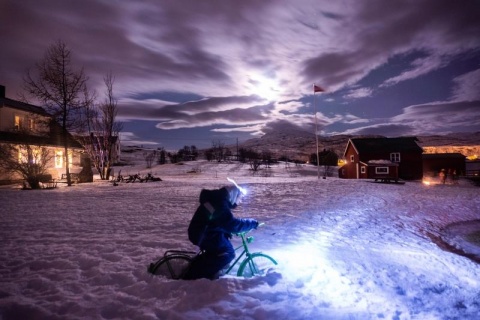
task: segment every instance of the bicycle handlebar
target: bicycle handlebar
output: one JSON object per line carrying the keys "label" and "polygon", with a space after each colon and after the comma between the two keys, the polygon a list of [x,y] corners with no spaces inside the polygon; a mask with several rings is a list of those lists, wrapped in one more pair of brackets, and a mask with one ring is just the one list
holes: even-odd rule
{"label": "bicycle handlebar", "polygon": [[[254,229],[250,229],[250,230],[238,233],[231,233],[234,235],[239,236],[244,235],[253,230]],[[264,224],[266,223],[262,222],[258,224],[257,228],[261,226],[266,225]]]}

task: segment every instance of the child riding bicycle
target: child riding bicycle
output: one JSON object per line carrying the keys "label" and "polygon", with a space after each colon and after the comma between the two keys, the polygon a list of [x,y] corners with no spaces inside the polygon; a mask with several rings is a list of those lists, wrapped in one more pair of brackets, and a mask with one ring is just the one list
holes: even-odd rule
{"label": "child riding bicycle", "polygon": [[234,217],[231,210],[241,203],[242,197],[246,195],[246,190],[236,184],[233,186],[227,186],[214,190],[210,190],[202,189],[199,199],[200,203],[190,222],[188,229],[189,240],[203,251],[192,263],[184,279],[194,279],[203,278],[214,279],[218,278],[220,271],[228,265],[235,257],[235,251],[230,241],[233,233],[242,233],[258,227],[258,221],[254,219],[242,219]]}

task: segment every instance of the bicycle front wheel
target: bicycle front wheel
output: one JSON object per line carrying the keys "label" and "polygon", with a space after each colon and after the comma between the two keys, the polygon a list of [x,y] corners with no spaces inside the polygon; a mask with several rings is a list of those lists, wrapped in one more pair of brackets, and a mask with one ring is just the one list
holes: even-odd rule
{"label": "bicycle front wheel", "polygon": [[188,269],[192,260],[192,258],[188,256],[184,255],[169,255],[162,258],[151,267],[150,272],[155,275],[163,276],[167,278],[176,280],[181,279]]}
{"label": "bicycle front wheel", "polygon": [[252,277],[256,275],[262,275],[269,269],[277,265],[277,262],[271,257],[265,254],[261,253],[253,253],[247,258],[242,262],[237,272],[237,276],[245,277],[247,278]]}

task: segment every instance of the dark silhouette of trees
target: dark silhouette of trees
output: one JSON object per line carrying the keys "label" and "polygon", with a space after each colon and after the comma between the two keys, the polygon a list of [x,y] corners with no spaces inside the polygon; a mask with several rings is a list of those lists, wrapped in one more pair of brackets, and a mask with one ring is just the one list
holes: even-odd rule
{"label": "dark silhouette of trees", "polygon": [[115,149],[118,142],[119,134],[123,127],[123,124],[116,121],[118,112],[117,101],[114,96],[113,89],[114,78],[111,73],[104,77],[104,82],[106,86],[106,98],[100,105],[96,106],[92,104],[86,106],[86,119],[88,132],[88,136],[80,136],[80,140],[86,151],[90,157],[93,165],[99,173],[101,180],[109,180],[114,162]]}
{"label": "dark silhouette of trees", "polygon": [[[319,165],[323,167],[324,174],[323,175],[324,179],[331,171],[331,168],[338,165],[338,157],[336,153],[332,150],[330,150],[324,149],[323,151],[319,152],[318,157],[319,161]],[[317,158],[315,154],[316,153],[314,153],[310,155],[310,163],[317,165]]]}
{"label": "dark silhouette of trees", "polygon": [[206,154],[208,161],[215,160],[218,162],[224,161],[226,160],[227,152],[228,149],[225,147],[225,143],[222,141],[218,140],[216,141],[212,141],[212,148],[209,149],[208,154],[209,155]]}
{"label": "dark silhouette of trees", "polygon": [[193,146],[185,146],[181,149],[179,149],[177,153],[178,157],[181,161],[193,161],[197,160],[198,154],[199,154],[197,149],[195,145],[191,145]]}
{"label": "dark silhouette of trees", "polygon": [[164,148],[162,147],[157,149],[157,163],[161,165],[165,164],[166,162],[166,156],[167,154]]}
{"label": "dark silhouette of trees", "polygon": [[144,159],[146,162],[146,168],[151,168],[154,161],[157,155],[157,150],[152,150],[148,151],[144,151],[143,154]]}
{"label": "dark silhouette of trees", "polygon": [[83,69],[74,69],[72,61],[72,55],[66,44],[60,40],[48,47],[45,57],[35,65],[35,71],[29,70],[24,78],[24,88],[28,94],[41,101],[53,118],[60,126],[59,134],[64,148],[64,161],[67,178],[67,185],[71,187],[72,183],[69,168],[69,155],[71,146],[69,136],[71,132],[75,132],[81,130],[84,125],[84,121],[82,115],[87,105],[91,104],[93,99],[88,92],[86,83],[87,79],[84,73]]}

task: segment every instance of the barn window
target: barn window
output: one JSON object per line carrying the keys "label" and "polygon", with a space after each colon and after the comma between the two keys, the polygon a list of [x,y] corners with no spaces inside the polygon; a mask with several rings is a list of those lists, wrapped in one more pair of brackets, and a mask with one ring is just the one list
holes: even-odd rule
{"label": "barn window", "polygon": [[366,167],[363,167],[362,165],[361,169],[361,173],[364,174],[366,171]]}
{"label": "barn window", "polygon": [[354,155],[351,155],[350,159],[353,164],[354,161]]}
{"label": "barn window", "polygon": [[376,167],[375,169],[375,173],[378,174],[388,174],[389,172],[389,168],[387,167]]}
{"label": "barn window", "polygon": [[400,153],[390,153],[390,158],[391,162],[398,162],[396,163],[400,162]]}

